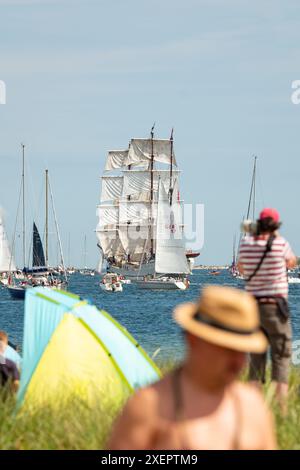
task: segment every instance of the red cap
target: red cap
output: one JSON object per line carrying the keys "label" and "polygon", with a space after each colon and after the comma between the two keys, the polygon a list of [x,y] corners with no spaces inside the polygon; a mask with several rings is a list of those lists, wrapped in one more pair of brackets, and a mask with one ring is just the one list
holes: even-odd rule
{"label": "red cap", "polygon": [[272,208],[264,208],[260,214],[260,220],[261,220],[268,218],[272,218],[277,224],[280,220],[280,216],[277,210]]}

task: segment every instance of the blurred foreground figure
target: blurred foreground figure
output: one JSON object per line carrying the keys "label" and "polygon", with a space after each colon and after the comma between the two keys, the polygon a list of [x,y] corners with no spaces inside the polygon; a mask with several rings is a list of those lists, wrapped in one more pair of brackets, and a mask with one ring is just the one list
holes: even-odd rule
{"label": "blurred foreground figure", "polygon": [[4,331],[0,331],[0,394],[3,388],[6,391],[16,392],[18,390],[19,382],[20,377],[18,369],[15,363],[5,357],[5,352],[8,345],[8,335]]}
{"label": "blurred foreground figure", "polygon": [[266,406],[260,393],[255,387],[238,382],[237,378],[245,365],[247,352],[263,353],[267,346],[266,338],[259,328],[259,317],[255,300],[247,293],[224,287],[206,287],[203,292],[198,304],[185,304],[178,307],[175,312],[175,319],[185,331],[187,350],[187,357],[181,368],[172,373],[156,384],[137,392],[128,402],[121,416],[117,421],[107,447],[111,450],[150,449],[186,450],[217,449],[229,450],[256,449],[274,449],[276,445],[272,417]]}

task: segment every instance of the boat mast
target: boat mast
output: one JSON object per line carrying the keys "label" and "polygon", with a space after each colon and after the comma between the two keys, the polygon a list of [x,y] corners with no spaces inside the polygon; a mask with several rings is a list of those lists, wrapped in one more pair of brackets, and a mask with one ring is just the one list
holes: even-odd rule
{"label": "boat mast", "polygon": [[149,227],[151,242],[151,257],[153,257],[154,253],[153,229],[153,209],[154,181],[154,131],[155,123],[154,123],[151,130],[151,164],[150,168],[151,174],[151,181],[150,202],[150,227]]}
{"label": "boat mast", "polygon": [[173,131],[174,129],[172,128],[170,139],[171,146],[170,165],[170,186],[169,190],[170,200],[170,206],[172,205],[173,197]]}
{"label": "boat mast", "polygon": [[257,163],[257,156],[255,156],[254,171],[254,177],[253,194],[253,220],[255,220],[256,206],[256,181]]}
{"label": "boat mast", "polygon": [[22,207],[23,227],[23,265],[25,268],[26,264],[26,233],[25,212],[25,145],[21,143],[22,149]]}
{"label": "boat mast", "polygon": [[69,231],[68,242],[68,267],[72,266],[70,264],[70,233]]}
{"label": "boat mast", "polygon": [[246,219],[249,219],[250,214],[251,210],[251,204],[253,201],[253,212],[252,217],[253,215],[253,220],[255,219],[256,203],[256,179],[257,165],[257,161],[258,157],[256,155],[254,158],[254,164],[252,180],[251,186],[250,195],[248,206],[247,215]]}
{"label": "boat mast", "polygon": [[45,248],[46,254],[46,265],[48,268],[48,169],[45,170],[46,186],[45,185],[46,189],[45,205],[46,221],[45,230],[46,244]]}
{"label": "boat mast", "polygon": [[86,239],[87,241],[86,236],[85,234],[84,243],[84,268],[85,268],[87,267],[86,262],[87,257],[86,244]]}

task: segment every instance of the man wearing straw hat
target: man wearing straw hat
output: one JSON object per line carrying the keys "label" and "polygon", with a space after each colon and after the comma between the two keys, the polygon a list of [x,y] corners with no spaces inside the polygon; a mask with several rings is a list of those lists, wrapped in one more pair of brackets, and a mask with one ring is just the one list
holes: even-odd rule
{"label": "man wearing straw hat", "polygon": [[259,328],[259,319],[256,301],[248,293],[225,287],[210,286],[205,288],[198,303],[183,304],[175,309],[175,319],[184,331],[187,348],[186,359],[181,367],[156,384],[139,391],[130,399],[114,427],[113,432],[107,447],[111,450],[151,449],[186,450],[217,449],[229,450],[256,449],[274,449],[276,445],[272,418],[259,391],[253,386],[239,382],[238,378],[246,362],[246,354],[250,352],[262,353],[267,348],[267,340]]}

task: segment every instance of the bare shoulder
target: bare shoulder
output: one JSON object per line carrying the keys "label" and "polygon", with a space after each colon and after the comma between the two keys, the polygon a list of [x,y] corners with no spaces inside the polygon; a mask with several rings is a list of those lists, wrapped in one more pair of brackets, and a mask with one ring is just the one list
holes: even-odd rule
{"label": "bare shoulder", "polygon": [[156,384],[144,388],[136,391],[132,397],[130,397],[124,409],[123,414],[127,413],[133,416],[137,416],[141,414],[146,415],[150,413],[148,412],[154,413],[157,407],[158,403],[158,394],[159,396],[158,390]]}
{"label": "bare shoulder", "polygon": [[274,423],[272,413],[268,407],[261,391],[253,385],[249,384],[238,383],[234,385],[234,392],[239,402],[242,425],[244,429],[248,431],[248,440],[251,434],[256,441],[255,445],[257,449],[268,450],[276,449],[276,443]]}
{"label": "bare shoulder", "polygon": [[136,392],[127,402],[122,412],[115,423],[108,443],[107,448],[111,450],[116,450],[145,449],[150,448],[156,432],[158,418],[159,400],[159,395],[156,384],[142,389]]}
{"label": "bare shoulder", "polygon": [[268,408],[264,399],[262,392],[256,387],[254,385],[241,383],[235,383],[234,386],[234,392],[240,403],[244,413],[248,414],[254,418],[257,416],[261,416],[269,412]]}

